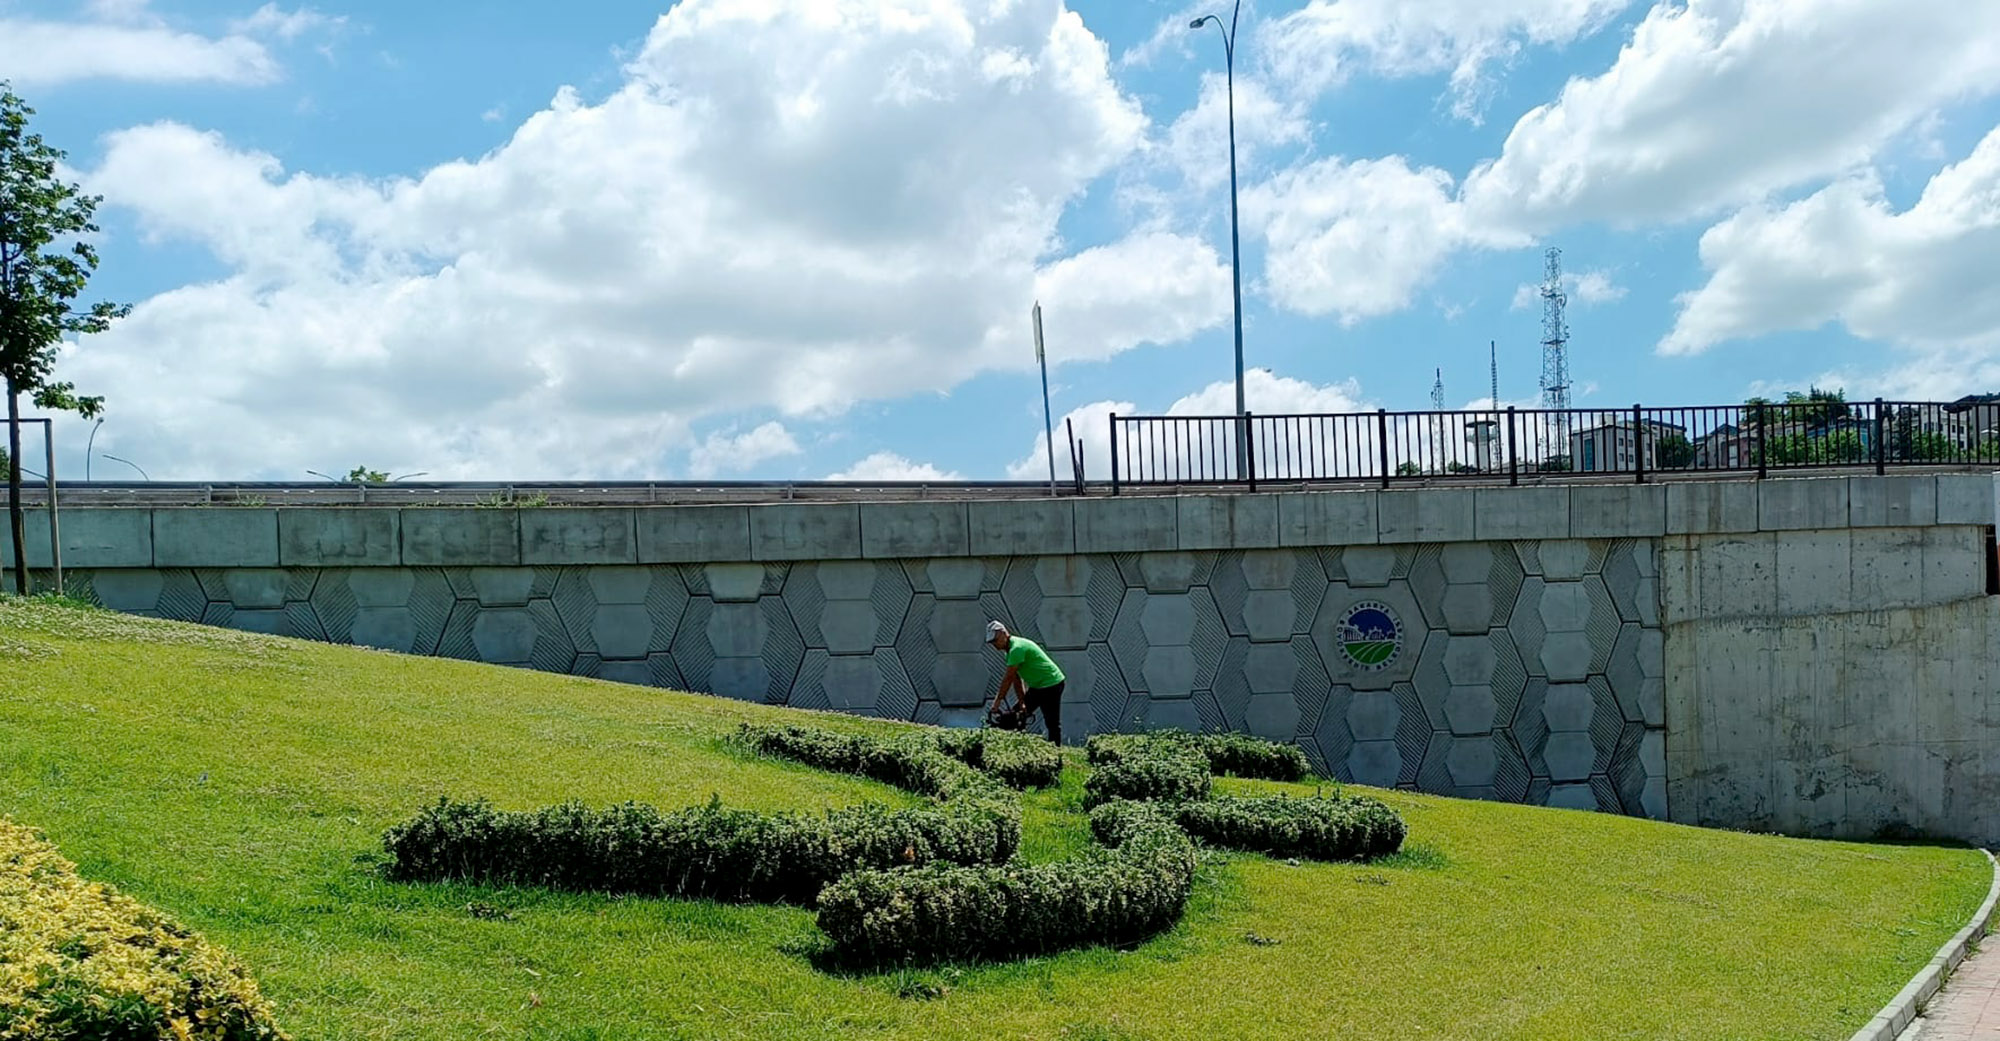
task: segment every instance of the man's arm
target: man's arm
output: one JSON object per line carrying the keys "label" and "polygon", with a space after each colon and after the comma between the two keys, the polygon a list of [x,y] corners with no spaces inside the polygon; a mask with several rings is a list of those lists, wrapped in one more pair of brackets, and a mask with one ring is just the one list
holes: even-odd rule
{"label": "man's arm", "polygon": [[993,702],[993,709],[997,711],[1000,707],[1001,702],[1005,697],[1011,688],[1017,687],[1020,682],[1017,667],[1009,666],[1006,670],[1003,680]]}

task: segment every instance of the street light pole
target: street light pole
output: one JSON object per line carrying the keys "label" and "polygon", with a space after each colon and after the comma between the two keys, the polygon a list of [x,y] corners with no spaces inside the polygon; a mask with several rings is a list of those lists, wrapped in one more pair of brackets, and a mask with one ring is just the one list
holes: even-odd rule
{"label": "street light pole", "polygon": [[1247,415],[1245,402],[1240,263],[1237,167],[1233,104],[1233,58],[1241,0],[1235,0],[1230,25],[1225,29],[1217,15],[1206,15],[1191,22],[1190,29],[1197,30],[1212,21],[1223,35],[1225,49],[1230,167],[1232,262],[1236,395],[1236,409],[1239,427],[1236,441],[1239,478],[1248,473]]}
{"label": "street light pole", "polygon": [[86,460],[86,484],[91,481],[91,460],[95,437],[104,420],[100,417],[96,422],[87,441]]}

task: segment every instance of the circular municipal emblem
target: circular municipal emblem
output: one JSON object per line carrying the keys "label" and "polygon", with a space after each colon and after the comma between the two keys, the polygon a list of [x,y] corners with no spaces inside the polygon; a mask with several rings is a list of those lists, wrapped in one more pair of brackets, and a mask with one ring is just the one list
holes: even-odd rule
{"label": "circular municipal emblem", "polygon": [[1338,636],[1343,654],[1356,667],[1369,671],[1379,671],[1396,661],[1402,647],[1403,635],[1399,621],[1391,608],[1380,602],[1364,601],[1350,607],[1340,622]]}

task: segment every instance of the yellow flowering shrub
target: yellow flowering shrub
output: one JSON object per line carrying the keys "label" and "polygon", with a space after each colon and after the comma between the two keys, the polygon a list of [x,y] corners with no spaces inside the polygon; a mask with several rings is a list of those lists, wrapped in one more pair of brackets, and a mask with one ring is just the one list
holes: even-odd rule
{"label": "yellow flowering shrub", "polygon": [[0,817],[0,1041],[95,1039],[112,1041],[287,1041],[253,979],[227,954],[162,915],[103,884],[85,881],[40,833]]}

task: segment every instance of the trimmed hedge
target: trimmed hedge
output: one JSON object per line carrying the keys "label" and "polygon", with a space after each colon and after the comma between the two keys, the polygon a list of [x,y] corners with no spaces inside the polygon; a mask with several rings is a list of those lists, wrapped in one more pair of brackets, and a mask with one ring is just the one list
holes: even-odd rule
{"label": "trimmed hedge", "polygon": [[875,737],[804,726],[756,726],[743,723],[738,734],[755,752],[793,760],[828,771],[859,775],[918,794],[942,800],[978,794],[1002,795],[994,781],[958,758],[946,754],[922,735],[913,734],[890,742]]}
{"label": "trimmed hedge", "polygon": [[817,920],[839,958],[857,962],[910,961],[1025,956],[1084,945],[1138,941],[1173,925],[1184,911],[1195,873],[1197,852],[1187,834],[1155,807],[1129,802],[1102,806],[1093,816],[1093,829],[1109,847],[1060,863],[973,868],[934,866],[914,870],[857,872],[837,880],[820,894]]}
{"label": "trimmed hedge", "polygon": [[985,728],[951,728],[936,734],[936,745],[941,752],[992,775],[1007,785],[1017,788],[1050,787],[1058,782],[1064,764],[1059,750],[1050,742],[1029,734]]}
{"label": "trimmed hedge", "polygon": [[1179,742],[1157,742],[1133,747],[1119,746],[1093,773],[1085,784],[1085,808],[1094,808],[1115,799],[1176,802],[1206,798],[1210,792],[1211,774],[1207,759],[1199,750]]}
{"label": "trimmed hedge", "polygon": [[1218,774],[1289,782],[1301,780],[1310,773],[1310,765],[1302,749],[1295,745],[1269,741],[1234,732],[1199,735],[1195,741],[1207,756],[1212,770]]}
{"label": "trimmed hedge", "polygon": [[1214,773],[1234,776],[1294,782],[1308,775],[1311,767],[1302,750],[1294,745],[1277,743],[1239,733],[1198,734],[1175,730],[1126,735],[1121,734],[1093,735],[1086,744],[1087,758],[1094,765],[1105,765],[1122,761],[1156,748],[1182,746],[1198,750]]}
{"label": "trimmed hedge", "polygon": [[205,1041],[288,1041],[254,980],[230,956],[163,915],[102,884],[88,882],[35,831],[0,818],[0,1039],[201,1039]]}
{"label": "trimmed hedge", "polygon": [[575,801],[526,813],[500,810],[481,800],[466,802],[443,799],[385,834],[388,878],[401,881],[457,880],[572,890],[716,899],[721,901],[809,903],[825,884],[853,870],[944,863],[965,865],[1007,862],[1019,846],[1019,810],[1010,799],[965,798],[933,808],[898,810],[866,805],[820,813],[771,813],[726,809],[718,802],[668,813],[634,802],[595,811]]}
{"label": "trimmed hedge", "polygon": [[950,798],[975,785],[968,777],[984,775],[1014,788],[1053,786],[1063,768],[1060,754],[1052,744],[1029,735],[983,729],[942,729],[933,735],[913,734],[891,740],[806,726],[756,726],[744,723],[738,732],[753,750],[838,772],[853,773],[935,798]]}
{"label": "trimmed hedge", "polygon": [[1398,814],[1378,800],[1363,796],[1300,798],[1278,797],[1242,798],[1225,796],[1209,801],[1184,803],[1173,808],[1175,822],[1193,837],[1212,846],[1269,855],[1327,861],[1369,860],[1396,852],[1407,835],[1406,825]]}

